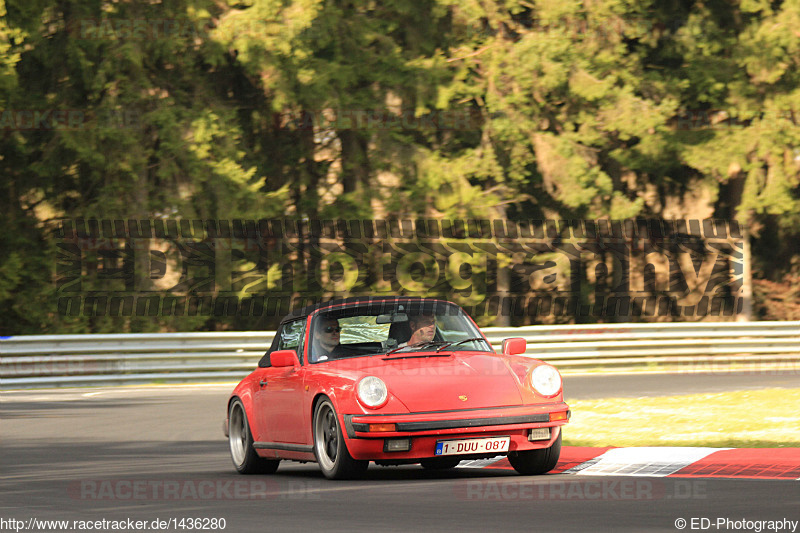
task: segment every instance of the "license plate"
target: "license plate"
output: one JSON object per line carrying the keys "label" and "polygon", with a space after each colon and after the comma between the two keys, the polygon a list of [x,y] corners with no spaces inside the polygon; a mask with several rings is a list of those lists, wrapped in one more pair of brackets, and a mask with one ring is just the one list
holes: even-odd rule
{"label": "license plate", "polygon": [[504,437],[496,437],[475,439],[457,440],[437,441],[435,452],[435,456],[469,454],[475,454],[499,452],[505,452],[509,450],[510,437],[506,436]]}

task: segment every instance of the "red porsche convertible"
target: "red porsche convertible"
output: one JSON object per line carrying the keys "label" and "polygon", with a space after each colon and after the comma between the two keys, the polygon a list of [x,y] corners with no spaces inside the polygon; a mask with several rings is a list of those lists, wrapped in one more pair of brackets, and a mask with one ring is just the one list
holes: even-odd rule
{"label": "red porsche convertible", "polygon": [[563,401],[561,376],[552,365],[521,355],[527,347],[523,338],[504,339],[502,354],[497,354],[471,318],[458,306],[447,301],[407,297],[356,298],[328,302],[299,310],[284,318],[271,346],[259,363],[257,369],[239,383],[230,397],[224,429],[228,437],[234,466],[242,474],[275,472],[281,460],[316,461],[328,479],[354,478],[366,470],[370,460],[379,465],[419,463],[427,469],[455,468],[461,460],[506,456],[513,467],[521,474],[542,474],[555,468],[561,449],[561,428],[570,418],[569,406]]}

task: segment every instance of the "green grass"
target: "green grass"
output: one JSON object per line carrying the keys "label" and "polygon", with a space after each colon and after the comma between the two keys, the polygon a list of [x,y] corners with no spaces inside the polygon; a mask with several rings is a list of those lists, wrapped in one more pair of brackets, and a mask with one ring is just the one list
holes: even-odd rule
{"label": "green grass", "polygon": [[573,414],[570,422],[564,429],[564,445],[573,446],[698,446],[721,447],[800,447],[800,389],[775,389],[759,390],[663,397],[635,398],[619,398],[595,400],[568,401]]}

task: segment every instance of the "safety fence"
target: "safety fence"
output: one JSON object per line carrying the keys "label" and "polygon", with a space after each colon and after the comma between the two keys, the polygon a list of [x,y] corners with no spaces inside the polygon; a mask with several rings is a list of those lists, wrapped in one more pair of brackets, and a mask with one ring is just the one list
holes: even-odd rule
{"label": "safety fence", "polygon": [[[0,339],[0,389],[7,389],[145,383],[207,382],[232,382],[240,379],[253,369],[272,341],[275,332],[203,332],[195,333],[14,336]],[[564,372],[676,369],[695,370],[747,369],[768,371],[792,369],[800,372],[800,322],[718,322],[532,326],[513,328],[484,328],[484,332],[498,353],[504,338],[523,337],[527,342],[526,355],[551,362]]]}

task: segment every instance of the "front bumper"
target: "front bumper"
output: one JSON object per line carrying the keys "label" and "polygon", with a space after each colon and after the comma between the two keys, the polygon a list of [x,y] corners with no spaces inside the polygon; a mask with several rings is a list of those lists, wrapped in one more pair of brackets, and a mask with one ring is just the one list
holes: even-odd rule
{"label": "front bumper", "polygon": [[[569,407],[565,402],[550,404],[479,409],[384,415],[376,414],[343,415],[341,421],[346,431],[348,451],[355,460],[403,460],[435,457],[436,441],[458,438],[481,438],[497,436],[510,436],[509,452],[547,448],[554,443],[560,432],[557,428],[567,423],[570,415]],[[400,452],[384,452],[385,439],[410,438],[411,450]],[[553,428],[549,440],[528,441],[528,431],[534,428]],[[375,432],[369,431],[371,424],[394,424],[396,430]],[[552,420],[553,414],[565,417],[559,420]]]}

